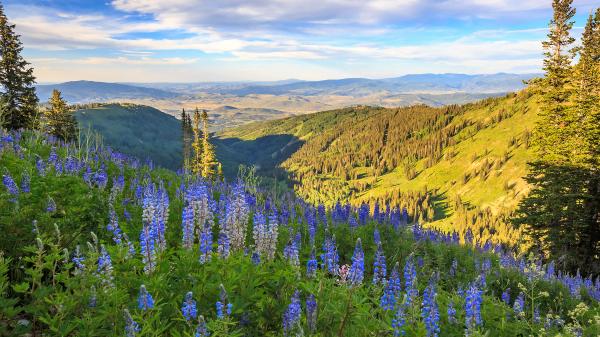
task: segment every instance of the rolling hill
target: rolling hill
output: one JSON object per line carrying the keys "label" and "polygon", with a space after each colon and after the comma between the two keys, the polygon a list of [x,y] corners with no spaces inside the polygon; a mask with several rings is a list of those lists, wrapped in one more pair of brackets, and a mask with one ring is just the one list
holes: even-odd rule
{"label": "rolling hill", "polygon": [[179,168],[182,162],[181,145],[181,129],[179,120],[158,110],[151,107],[131,104],[100,104],[87,108],[83,108],[75,111],[76,118],[83,131],[90,129],[98,133],[102,136],[104,143],[121,152],[137,157],[142,160],[149,159],[156,165],[175,170]]}
{"label": "rolling hill", "polygon": [[235,167],[237,163],[249,164],[257,163],[265,176],[274,176],[293,183],[298,194],[312,203],[323,203],[330,206],[338,199],[346,200],[356,205],[364,201],[373,205],[375,201],[403,204],[410,193],[422,196],[417,200],[423,221],[433,222],[440,226],[472,217],[496,217],[510,212],[529,188],[522,178],[526,172],[526,163],[533,153],[528,149],[529,136],[537,118],[537,98],[526,91],[497,98],[489,98],[475,103],[434,108],[423,106],[390,109],[363,106],[329,111],[265,122],[253,123],[220,133],[217,142],[218,154],[226,167]]}
{"label": "rolling hill", "polygon": [[52,90],[56,89],[62,92],[64,98],[71,103],[79,103],[102,102],[113,100],[139,98],[167,99],[179,96],[179,94],[159,89],[136,86],[116,83],[112,83],[88,81],[73,81],[57,84],[36,85],[36,90],[38,97],[42,102],[46,102],[51,96]]}

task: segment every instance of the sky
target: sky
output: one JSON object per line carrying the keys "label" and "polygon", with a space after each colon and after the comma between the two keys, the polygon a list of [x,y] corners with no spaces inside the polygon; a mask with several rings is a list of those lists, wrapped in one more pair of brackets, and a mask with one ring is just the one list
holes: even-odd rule
{"label": "sky", "polygon": [[[517,73],[540,72],[542,61],[541,41],[545,38],[551,14],[551,0],[197,0],[0,0],[24,45],[24,56],[34,67],[38,82],[45,83],[84,80],[127,82],[266,81],[289,79],[315,80],[354,77],[383,78],[419,73],[457,73],[480,74],[504,72]],[[577,11],[574,35],[578,37],[597,0],[573,0]]]}

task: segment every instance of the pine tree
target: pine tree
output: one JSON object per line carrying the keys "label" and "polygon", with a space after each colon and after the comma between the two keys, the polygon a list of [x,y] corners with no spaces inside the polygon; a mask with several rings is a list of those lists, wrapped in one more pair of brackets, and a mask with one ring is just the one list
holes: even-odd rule
{"label": "pine tree", "polygon": [[193,137],[192,147],[194,151],[194,155],[193,160],[191,164],[191,168],[192,172],[196,175],[201,175],[203,170],[203,139],[200,134],[200,123],[201,117],[198,108],[194,111],[192,127]]}
{"label": "pine tree", "polygon": [[515,223],[526,226],[527,231],[534,240],[535,246],[548,254],[560,263],[563,269],[574,271],[580,269],[585,273],[600,273],[599,257],[597,253],[600,240],[598,228],[598,177],[597,166],[594,162],[593,148],[598,144],[592,142],[599,124],[593,124],[594,115],[592,106],[594,87],[598,88],[594,73],[597,66],[591,61],[594,57],[586,54],[592,54],[593,44],[584,40],[594,41],[593,24],[589,24],[583,37],[583,47],[579,64],[575,67],[571,66],[575,49],[569,49],[574,40],[570,35],[575,11],[571,6],[572,0],[553,0],[554,13],[547,40],[542,44],[546,51],[544,63],[545,77],[536,84],[542,96],[540,111],[540,120],[532,136],[532,144],[536,152],[537,159],[529,164],[530,171],[525,180],[533,186],[528,196],[520,203]]}
{"label": "pine tree", "polygon": [[190,114],[186,113],[184,108],[182,109],[181,120],[182,127],[183,163],[183,167],[185,171],[189,171],[190,169],[191,154],[193,133],[192,127],[192,123],[190,118]]}
{"label": "pine tree", "polygon": [[8,23],[2,6],[0,3],[0,120],[2,127],[9,129],[32,128],[37,127],[37,106],[38,100],[35,94],[33,68],[22,58],[21,53],[23,48],[18,35],[14,32],[15,26]]}
{"label": "pine tree", "polygon": [[203,149],[202,164],[202,177],[209,179],[214,179],[217,173],[216,169],[218,164],[215,153],[213,145],[209,141],[210,134],[208,128],[208,115],[206,110],[203,110],[202,114],[203,130],[203,141],[202,145]]}
{"label": "pine tree", "polygon": [[44,129],[47,133],[55,136],[62,140],[69,141],[76,140],[78,131],[77,122],[69,108],[66,102],[61,96],[61,92],[53,89],[52,96],[49,101],[51,107],[44,112]]}

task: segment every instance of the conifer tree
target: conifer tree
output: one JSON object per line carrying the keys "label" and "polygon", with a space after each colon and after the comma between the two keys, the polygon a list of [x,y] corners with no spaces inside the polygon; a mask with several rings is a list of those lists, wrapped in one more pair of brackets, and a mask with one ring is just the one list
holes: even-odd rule
{"label": "conifer tree", "polygon": [[197,107],[194,112],[192,125],[193,139],[192,146],[194,153],[193,159],[191,164],[191,168],[192,172],[196,175],[201,175],[203,170],[203,139],[200,134],[200,124],[201,116]]}
{"label": "conifer tree", "polygon": [[213,145],[209,141],[210,134],[208,128],[208,115],[206,110],[203,110],[202,114],[203,130],[203,141],[202,145],[203,149],[202,162],[202,177],[209,179],[214,179],[217,173],[217,168],[218,164],[215,153]]}
{"label": "conifer tree", "polygon": [[182,109],[181,120],[182,128],[183,162],[183,166],[184,170],[189,171],[190,169],[190,161],[192,142],[193,133],[192,128],[192,123],[189,114],[185,112],[185,109]]}
{"label": "conifer tree", "polygon": [[51,107],[44,112],[44,129],[47,133],[66,141],[72,141],[76,139],[78,130],[77,126],[77,122],[69,108],[65,100],[61,97],[61,92],[53,89],[52,96],[49,101]]}
{"label": "conifer tree", "polygon": [[562,268],[573,272],[580,268],[585,273],[600,273],[600,262],[597,253],[600,240],[598,228],[598,174],[594,168],[592,140],[599,124],[590,124],[594,118],[590,104],[594,91],[593,86],[598,87],[594,74],[593,56],[589,56],[593,43],[584,40],[594,41],[592,23],[583,37],[583,47],[579,64],[575,68],[571,65],[575,50],[570,48],[574,40],[570,35],[575,11],[571,6],[573,0],[553,0],[554,15],[550,23],[550,32],[542,47],[546,50],[544,64],[545,78],[537,83],[541,93],[540,120],[532,135],[532,144],[536,152],[537,159],[530,163],[530,171],[525,180],[533,186],[528,196],[520,203],[515,223],[525,226],[536,247],[547,253],[561,264]]}
{"label": "conifer tree", "polygon": [[0,3],[0,120],[2,127],[9,129],[32,128],[37,127],[37,106],[38,100],[35,94],[33,68],[22,58],[21,53],[23,48],[18,35],[14,32],[15,26],[9,23],[3,9]]}

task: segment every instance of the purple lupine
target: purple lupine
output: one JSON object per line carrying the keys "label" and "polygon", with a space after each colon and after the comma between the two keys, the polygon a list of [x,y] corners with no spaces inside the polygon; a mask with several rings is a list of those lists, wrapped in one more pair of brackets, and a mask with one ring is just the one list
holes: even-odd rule
{"label": "purple lupine", "polygon": [[209,337],[210,333],[206,324],[204,317],[201,314],[198,318],[198,322],[195,333],[194,337]]}
{"label": "purple lupine", "polygon": [[193,247],[195,236],[194,211],[191,205],[183,206],[182,215],[182,246],[184,249],[191,250]]}
{"label": "purple lupine", "polygon": [[386,278],[387,274],[386,260],[381,243],[379,243],[375,256],[374,261],[374,265],[373,278],[372,283],[375,285],[379,284],[383,284]]}
{"label": "purple lupine", "polygon": [[46,212],[51,213],[55,212],[57,207],[55,202],[53,198],[49,197],[48,198],[46,209]]}
{"label": "purple lupine", "polygon": [[481,307],[483,299],[482,297],[483,291],[478,288],[474,282],[466,291],[465,305],[466,321],[466,335],[470,335],[471,331],[476,327],[482,325],[481,312]]}
{"label": "purple lupine", "polygon": [[204,228],[200,234],[200,242],[199,246],[200,252],[200,256],[199,260],[201,264],[203,264],[211,260],[212,251],[213,237],[212,230],[209,225],[205,225]]}
{"label": "purple lupine", "polygon": [[403,304],[398,305],[393,319],[391,324],[394,331],[393,333],[395,337],[404,336],[406,333],[404,329],[404,327],[406,322],[405,311],[404,313],[406,303],[401,303]]}
{"label": "purple lupine", "polygon": [[287,244],[284,248],[283,254],[286,259],[294,266],[299,266],[299,248],[297,245],[297,240],[294,240],[290,239]]}
{"label": "purple lupine", "polygon": [[425,324],[426,329],[428,337],[437,337],[440,331],[439,322],[439,312],[436,300],[437,293],[436,292],[436,288],[433,278],[423,293],[423,298],[421,315]]}
{"label": "purple lupine", "polygon": [[120,229],[117,216],[113,206],[109,204],[109,221],[107,225],[107,230],[111,232],[113,235],[113,241],[119,246],[122,242],[122,238],[123,238],[121,229]]}
{"label": "purple lupine", "polygon": [[125,325],[125,333],[127,337],[135,337],[136,334],[140,331],[140,327],[138,323],[134,321],[131,315],[128,310],[129,309],[124,309]]}
{"label": "purple lupine", "polygon": [[374,241],[375,245],[380,245],[382,243],[381,240],[381,236],[379,231],[377,227],[376,227],[373,232]]}
{"label": "purple lupine", "polygon": [[323,253],[321,256],[322,264],[322,268],[328,272],[328,273],[333,275],[337,275],[339,270],[339,256],[336,247],[335,240],[335,236],[325,238],[323,245]]}
{"label": "purple lupine", "polygon": [[220,297],[216,304],[217,318],[219,319],[223,319],[227,316],[230,316],[232,311],[232,305],[228,300],[227,293],[222,283],[219,287],[220,289]]}
{"label": "purple lupine", "polygon": [[518,317],[524,314],[525,306],[524,294],[521,291],[515,300],[515,301],[513,305],[513,310],[516,316]]}
{"label": "purple lupine", "polygon": [[414,256],[410,255],[407,260],[405,264],[404,271],[405,287],[406,297],[406,302],[407,306],[412,304],[412,302],[418,295],[418,290],[416,286],[416,281],[417,275],[415,266],[413,262],[413,257]]}
{"label": "purple lupine", "polygon": [[306,318],[309,331],[314,333],[317,329],[317,303],[314,295],[310,294],[306,300]]}
{"label": "purple lupine", "polygon": [[222,232],[220,232],[218,238],[218,244],[217,251],[220,257],[224,259],[228,258],[230,253],[230,242],[228,237],[226,233]]}
{"label": "purple lupine", "polygon": [[453,301],[450,301],[448,304],[447,312],[448,322],[451,324],[455,324],[457,323],[456,314],[456,308],[455,310]]}
{"label": "purple lupine", "polygon": [[362,247],[361,240],[362,239],[358,238],[356,244],[352,259],[352,265],[351,265],[348,277],[350,287],[351,286],[357,286],[363,283],[364,275],[364,253]]}
{"label": "purple lupine", "polygon": [[112,286],[113,274],[112,276],[113,268],[111,258],[106,249],[104,245],[101,245],[100,255],[97,262],[97,276],[101,279],[101,283],[105,286]]}
{"label": "purple lupine", "polygon": [[223,229],[229,238],[232,250],[237,251],[243,250],[245,247],[245,240],[249,214],[249,206],[246,200],[244,187],[240,182],[233,187],[232,192],[227,201],[226,204],[225,218],[222,225]]}
{"label": "purple lupine", "polygon": [[149,310],[154,308],[154,302],[153,298],[146,288],[143,284],[140,286],[140,290],[138,296],[138,308],[144,311]]}
{"label": "purple lupine", "polygon": [[85,257],[82,256],[80,251],[80,247],[81,246],[77,245],[72,260],[76,267],[75,274],[79,274],[83,272],[85,270],[85,266],[84,261],[85,263]]}
{"label": "purple lupine", "polygon": [[283,324],[284,336],[289,336],[293,335],[292,332],[296,329],[301,329],[300,324],[301,314],[302,312],[300,300],[300,294],[298,290],[296,290],[293,295],[290,303],[284,314],[283,319]]}
{"label": "purple lupine", "polygon": [[366,225],[368,217],[369,217],[370,210],[369,209],[369,205],[363,202],[360,207],[358,213],[358,220],[360,225],[362,226]]}
{"label": "purple lupine", "polygon": [[149,224],[145,224],[142,228],[140,235],[140,240],[142,259],[144,263],[144,271],[147,273],[151,273],[154,269],[156,265],[156,234],[153,226]]}
{"label": "purple lupine", "polygon": [[318,263],[316,259],[316,250],[314,246],[313,246],[311,250],[311,253],[309,258],[307,262],[306,270],[306,274],[307,278],[313,278],[316,276],[316,272],[318,267]]}
{"label": "purple lupine", "polygon": [[30,193],[30,184],[31,178],[28,171],[25,171],[22,176],[21,179],[21,191],[24,193]]}
{"label": "purple lupine", "polygon": [[4,185],[7,189],[10,195],[12,195],[12,199],[10,200],[15,203],[19,194],[19,189],[12,177],[11,177],[9,173],[5,173],[3,176],[3,183]]}
{"label": "purple lupine", "polygon": [[188,321],[192,320],[193,319],[197,316],[197,311],[196,302],[193,298],[193,294],[190,290],[190,292],[186,293],[181,309],[183,317]]}
{"label": "purple lupine", "polygon": [[510,288],[508,288],[502,293],[501,297],[502,301],[507,305],[510,306]]}

